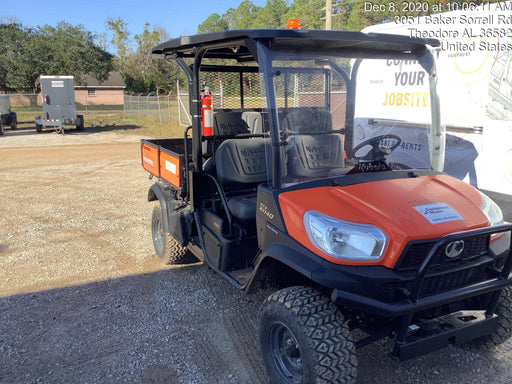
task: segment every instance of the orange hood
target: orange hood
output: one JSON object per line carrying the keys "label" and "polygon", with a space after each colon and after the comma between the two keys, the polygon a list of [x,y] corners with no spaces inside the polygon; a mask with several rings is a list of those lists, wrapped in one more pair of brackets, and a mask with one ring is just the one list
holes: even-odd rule
{"label": "orange hood", "polygon": [[[472,186],[447,175],[435,175],[413,178],[384,180],[341,187],[321,187],[281,193],[279,200],[288,234],[315,253],[326,259],[339,264],[356,265],[382,265],[392,268],[406,245],[410,240],[436,239],[450,233],[489,226],[489,222],[480,208],[483,199]],[[313,245],[307,235],[303,222],[303,214],[309,210],[317,211],[331,217],[355,223],[370,224],[379,228],[386,234],[388,241],[384,255],[380,260],[363,262],[339,260],[328,256]]]}

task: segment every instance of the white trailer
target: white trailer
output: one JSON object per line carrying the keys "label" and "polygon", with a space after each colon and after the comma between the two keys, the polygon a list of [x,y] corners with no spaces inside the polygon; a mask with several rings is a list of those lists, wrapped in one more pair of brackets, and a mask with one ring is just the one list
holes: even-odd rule
{"label": "white trailer", "polygon": [[0,135],[3,135],[5,126],[9,124],[12,130],[17,129],[17,117],[16,113],[11,111],[10,103],[10,99],[8,94],[0,94]]}
{"label": "white trailer", "polygon": [[[442,124],[446,125],[446,153],[444,171],[479,188],[500,194],[495,199],[505,201],[509,208],[512,201],[512,12],[512,2],[479,4],[468,2],[461,5],[450,3],[457,10],[423,17],[392,17],[390,22],[365,28],[363,32],[391,33],[426,38],[438,38],[442,43],[435,53],[440,86],[438,90],[441,101]],[[424,85],[420,78],[425,72],[409,69],[403,66],[399,68],[391,64],[382,66],[379,74],[367,72],[367,76],[378,82],[379,76],[394,84],[403,86],[403,95],[392,95],[387,104],[382,108],[383,118],[394,118],[398,109],[403,116],[409,114],[417,114],[420,109],[411,102],[406,102],[404,95],[425,92]],[[373,127],[363,128],[367,135]]]}
{"label": "white trailer", "polygon": [[54,128],[60,133],[64,133],[64,126],[69,125],[75,125],[77,130],[84,130],[84,122],[83,115],[77,115],[76,110],[74,90],[74,83],[73,76],[40,76],[41,91],[43,111],[43,116],[37,116],[35,120],[37,132],[41,132],[43,128]]}

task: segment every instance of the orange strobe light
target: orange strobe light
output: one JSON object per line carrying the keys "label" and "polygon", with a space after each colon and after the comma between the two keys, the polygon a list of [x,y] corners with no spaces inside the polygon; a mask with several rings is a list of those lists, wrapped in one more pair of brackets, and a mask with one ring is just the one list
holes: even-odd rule
{"label": "orange strobe light", "polygon": [[300,23],[299,19],[288,19],[287,25],[287,29],[300,29]]}

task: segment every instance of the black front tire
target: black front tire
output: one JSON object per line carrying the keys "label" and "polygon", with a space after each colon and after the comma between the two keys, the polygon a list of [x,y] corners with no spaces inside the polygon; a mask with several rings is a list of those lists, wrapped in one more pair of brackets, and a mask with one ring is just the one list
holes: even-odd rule
{"label": "black front tire", "polygon": [[179,264],[183,262],[187,255],[187,248],[183,246],[168,233],[164,231],[161,206],[159,204],[154,207],[152,215],[152,235],[153,243],[157,256],[161,259],[164,264]]}
{"label": "black front tire", "polygon": [[273,384],[317,383],[350,384],[356,382],[357,366],[357,359],[354,344],[348,327],[343,316],[330,299],[317,290],[307,287],[298,286],[287,288],[276,292],[266,299],[260,310],[258,332],[262,350],[263,358],[269,376]]}
{"label": "black front tire", "polygon": [[502,290],[495,313],[495,314],[499,316],[498,321],[498,329],[493,333],[473,340],[466,344],[462,345],[463,348],[470,349],[491,349],[507,341],[512,335],[512,287],[507,287]]}

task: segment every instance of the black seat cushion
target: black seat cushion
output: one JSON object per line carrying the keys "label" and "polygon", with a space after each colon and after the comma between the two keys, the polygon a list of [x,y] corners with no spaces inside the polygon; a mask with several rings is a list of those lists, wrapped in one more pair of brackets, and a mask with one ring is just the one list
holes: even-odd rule
{"label": "black seat cushion", "polygon": [[244,222],[250,222],[256,220],[256,195],[252,195],[250,196],[238,196],[232,197],[228,199],[228,207],[233,216],[240,220]]}

